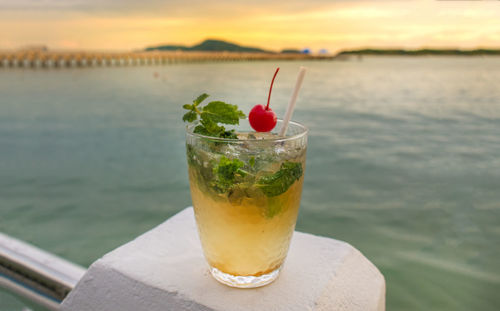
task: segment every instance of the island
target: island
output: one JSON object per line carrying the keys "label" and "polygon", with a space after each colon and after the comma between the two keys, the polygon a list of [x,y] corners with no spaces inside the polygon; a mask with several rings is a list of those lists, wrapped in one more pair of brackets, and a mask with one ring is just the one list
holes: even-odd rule
{"label": "island", "polygon": [[242,46],[235,43],[225,41],[221,40],[211,39],[207,39],[202,42],[198,44],[192,46],[176,45],[161,45],[149,47],[146,48],[145,51],[200,51],[221,52],[223,51],[230,52],[261,53],[275,53],[275,52],[255,47]]}

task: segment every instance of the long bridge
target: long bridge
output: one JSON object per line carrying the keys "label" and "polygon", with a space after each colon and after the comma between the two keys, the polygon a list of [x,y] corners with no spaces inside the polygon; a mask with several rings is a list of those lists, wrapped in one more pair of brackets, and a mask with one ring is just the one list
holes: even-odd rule
{"label": "long bridge", "polygon": [[231,52],[201,52],[167,51],[131,52],[124,52],[120,53],[112,52],[79,52],[57,51],[0,51],[0,68],[64,68],[122,66],[161,65],[175,63],[204,62],[233,61],[283,60],[331,60],[336,58],[332,55],[313,55],[297,53],[253,53]]}

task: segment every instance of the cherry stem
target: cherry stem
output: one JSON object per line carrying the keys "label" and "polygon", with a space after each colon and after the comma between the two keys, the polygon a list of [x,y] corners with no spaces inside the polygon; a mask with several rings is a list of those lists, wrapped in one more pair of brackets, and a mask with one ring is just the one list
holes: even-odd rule
{"label": "cherry stem", "polygon": [[280,68],[278,67],[276,70],[271,83],[268,97],[267,105],[265,109],[266,111],[269,110],[269,106],[270,102],[271,93],[274,81],[278,72]]}

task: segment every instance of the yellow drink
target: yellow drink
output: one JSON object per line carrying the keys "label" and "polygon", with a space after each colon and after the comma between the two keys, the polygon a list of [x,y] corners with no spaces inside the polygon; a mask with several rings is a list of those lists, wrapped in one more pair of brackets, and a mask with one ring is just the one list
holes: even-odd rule
{"label": "yellow drink", "polygon": [[190,136],[188,131],[187,147],[188,167],[191,193],[199,234],[205,257],[215,278],[228,285],[238,287],[255,287],[267,284],[276,278],[287,254],[299,210],[305,168],[306,138],[305,132],[300,136],[289,138],[281,138],[271,134],[238,134],[239,139],[221,139],[194,135]]}
{"label": "yellow drink", "polygon": [[[227,274],[245,276],[258,276],[269,273],[279,268],[286,257],[291,237],[294,229],[299,208],[303,181],[303,177],[292,185],[286,192],[278,196],[268,198],[262,195],[255,197],[244,196],[236,202],[232,202],[228,199],[221,196],[216,197],[203,193],[196,181],[194,168],[189,170],[192,198],[200,237],[206,258],[210,265]],[[280,206],[281,210],[275,215],[271,217],[266,214],[269,204]]]}

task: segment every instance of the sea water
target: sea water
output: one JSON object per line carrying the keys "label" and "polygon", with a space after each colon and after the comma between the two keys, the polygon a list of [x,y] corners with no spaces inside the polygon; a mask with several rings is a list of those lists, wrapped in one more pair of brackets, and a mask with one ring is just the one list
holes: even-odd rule
{"label": "sea water", "polygon": [[[181,64],[161,66],[35,70],[0,69],[0,231],[21,239],[87,267],[102,255],[157,225],[190,204],[182,105],[190,102],[204,91],[212,96],[208,99],[227,101],[248,112],[255,104],[266,104],[269,83],[276,66],[282,67],[274,85],[271,107],[282,117],[300,65],[309,67],[293,118],[310,127],[306,170],[302,200],[297,229],[346,241],[352,244],[377,265],[387,280],[387,310],[498,310],[500,303],[500,99],[500,57],[367,57],[359,60],[312,62],[248,62]],[[0,290],[0,310],[21,310],[23,302]]]}

